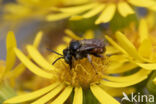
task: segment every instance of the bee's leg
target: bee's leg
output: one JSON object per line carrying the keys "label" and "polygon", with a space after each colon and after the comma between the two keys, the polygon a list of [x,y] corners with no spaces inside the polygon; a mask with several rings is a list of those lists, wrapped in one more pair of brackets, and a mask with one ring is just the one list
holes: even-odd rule
{"label": "bee's leg", "polygon": [[94,69],[97,75],[97,71],[94,65],[93,65],[91,56],[88,54],[87,55],[88,60]]}
{"label": "bee's leg", "polygon": [[118,53],[106,54],[106,56],[110,57],[114,55],[119,55],[120,53],[118,51]]}
{"label": "bee's leg", "polygon": [[72,63],[70,63],[69,65],[70,67],[70,71],[72,68]]}
{"label": "bee's leg", "polygon": [[104,58],[104,56],[100,54],[92,54],[97,57]]}
{"label": "bee's leg", "polygon": [[71,71],[73,64],[73,58],[69,61],[70,62],[68,63]]}
{"label": "bee's leg", "polygon": [[72,59],[69,65],[70,65],[70,69],[74,68],[74,63],[76,59],[75,57],[72,57]]}

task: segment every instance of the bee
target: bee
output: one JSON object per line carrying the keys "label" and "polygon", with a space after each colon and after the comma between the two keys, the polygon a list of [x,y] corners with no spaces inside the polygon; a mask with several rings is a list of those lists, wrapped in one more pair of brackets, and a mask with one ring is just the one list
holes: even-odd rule
{"label": "bee", "polygon": [[102,54],[106,51],[105,44],[104,40],[100,39],[85,39],[83,40],[73,40],[70,42],[68,47],[63,50],[63,55],[56,52],[52,50],[48,49],[50,51],[55,53],[56,54],[60,55],[62,57],[57,58],[52,64],[54,65],[56,62],[62,58],[64,59],[67,64],[69,64],[71,70],[73,64],[73,60],[79,60],[84,58],[88,58],[88,60],[94,68],[94,64],[93,66],[92,61],[90,54],[91,55],[98,57],[102,57],[100,58],[104,57],[100,54]]}

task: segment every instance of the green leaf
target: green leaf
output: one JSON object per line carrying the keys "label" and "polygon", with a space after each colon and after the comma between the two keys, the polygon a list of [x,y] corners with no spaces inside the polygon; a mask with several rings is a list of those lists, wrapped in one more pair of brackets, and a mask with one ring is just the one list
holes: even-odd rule
{"label": "green leaf", "polygon": [[153,80],[156,76],[156,72],[155,70],[149,79],[147,83],[147,88],[150,93],[156,95],[156,84],[153,83]]}
{"label": "green leaf", "polygon": [[110,22],[110,28],[111,28],[113,32],[117,32],[116,31],[126,27],[128,27],[131,22],[136,22],[138,25],[138,22],[136,14],[132,14],[127,16],[128,17],[122,17],[117,11],[115,15],[113,18]]}
{"label": "green leaf", "polygon": [[81,34],[88,30],[93,30],[97,29],[98,25],[95,25],[96,16],[94,16],[94,17],[86,19],[79,20],[75,21],[69,21],[67,25],[67,28],[71,29],[72,31],[76,33]]}
{"label": "green leaf", "polygon": [[83,89],[83,104],[100,104],[96,98],[95,98],[90,89]]}
{"label": "green leaf", "polygon": [[3,101],[14,96],[16,96],[16,93],[14,89],[6,82],[2,82],[0,85],[0,104],[2,104]]}

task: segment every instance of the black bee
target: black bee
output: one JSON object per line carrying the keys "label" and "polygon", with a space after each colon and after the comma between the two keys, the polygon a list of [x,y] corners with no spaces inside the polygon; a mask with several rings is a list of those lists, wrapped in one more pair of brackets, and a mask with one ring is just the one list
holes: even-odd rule
{"label": "black bee", "polygon": [[59,59],[63,58],[68,65],[69,63],[70,68],[72,68],[72,64],[74,63],[72,63],[74,59],[76,60],[84,58],[88,58],[89,61],[93,67],[94,67],[92,63],[92,61],[90,55],[92,55],[98,57],[102,57],[104,56],[100,55],[106,51],[105,47],[105,43],[104,40],[100,39],[86,39],[82,40],[72,40],[67,48],[63,50],[63,55],[60,54],[52,50],[50,50],[50,51],[55,53],[61,56],[62,57],[60,57],[53,62],[54,65]]}

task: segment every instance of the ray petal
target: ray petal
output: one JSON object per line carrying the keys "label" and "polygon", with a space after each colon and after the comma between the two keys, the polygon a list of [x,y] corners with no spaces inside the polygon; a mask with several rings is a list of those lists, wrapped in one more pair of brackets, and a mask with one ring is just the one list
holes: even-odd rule
{"label": "ray petal", "polygon": [[156,86],[156,76],[153,80],[153,82]]}
{"label": "ray petal", "polygon": [[132,87],[124,88],[112,88],[108,87],[100,86],[102,88],[108,93],[112,96],[115,97],[119,97],[123,96],[123,92],[124,92],[128,95],[131,94],[131,93],[136,91],[136,89]]}
{"label": "ray petal", "polygon": [[44,71],[37,66],[33,63],[29,60],[31,59],[29,59],[18,49],[16,48],[14,49],[15,53],[20,60],[30,71],[39,76],[45,78],[51,79],[53,76],[53,75],[49,73]]}
{"label": "ray petal", "polygon": [[67,87],[62,91],[60,95],[58,95],[58,96],[54,101],[53,100],[51,104],[63,104],[67,99],[70,95],[72,91],[73,87],[69,86]]}
{"label": "ray petal", "polygon": [[59,13],[57,14],[51,14],[47,16],[46,15],[46,20],[49,21],[58,21],[69,17],[73,15],[74,14],[66,13]]}
{"label": "ray petal", "polygon": [[[118,78],[123,80],[123,82],[114,82],[103,80],[101,80],[101,85],[115,88],[127,87],[133,85],[134,85],[146,79],[147,77],[148,79],[148,76],[151,71],[146,71],[146,73],[144,74],[140,74],[140,76],[137,80],[135,77],[135,80],[129,81],[124,81],[125,79],[120,78],[122,77]],[[113,80],[116,80],[114,77]],[[143,70],[142,68],[141,70]],[[139,75],[139,74],[138,73],[138,75]],[[134,76],[135,76],[135,75],[134,74]],[[137,76],[136,75],[136,77],[137,77]],[[123,78],[124,78],[124,77],[123,76]],[[130,76],[130,78],[131,78],[131,77]],[[132,79],[133,79],[133,78],[132,77]]]}
{"label": "ray petal", "polygon": [[118,3],[118,10],[120,14],[124,17],[125,17],[129,15],[134,13],[134,10],[125,2],[122,2]]}
{"label": "ray petal", "polygon": [[150,38],[149,37],[149,34],[147,24],[145,20],[143,18],[140,22],[139,27],[139,38],[141,43],[146,39]]}
{"label": "ray petal", "polygon": [[55,83],[50,85],[49,86],[36,91],[26,94],[17,96],[9,99],[4,102],[5,103],[6,103],[9,104],[7,103],[11,104],[18,103],[22,103],[28,101],[33,100],[43,95],[48,92],[54,88],[59,85],[59,83]]}
{"label": "ray petal", "polygon": [[127,39],[125,35],[120,32],[116,32],[116,38],[118,41],[118,42],[123,49],[131,56],[136,59],[141,59],[137,52],[137,51],[133,44]]}
{"label": "ray petal", "polygon": [[[123,73],[133,69],[139,66],[135,65],[137,64],[129,63],[122,63],[124,64],[119,64],[121,65],[115,68],[111,68],[111,67],[107,69],[109,70],[106,70],[106,73],[109,74],[114,74]],[[112,66],[111,64],[110,66]],[[122,70],[121,71],[121,69],[122,69]]]}
{"label": "ray petal", "polygon": [[72,13],[76,14],[77,13],[81,13],[94,7],[100,4],[96,3],[92,3],[88,4],[87,2],[87,4],[75,7],[76,6],[72,7],[64,8],[57,9],[60,11],[66,13]]}
{"label": "ray petal", "polygon": [[149,7],[149,9],[154,10],[152,11],[156,11],[156,2],[154,5]]}
{"label": "ray petal", "polygon": [[129,54],[120,46],[113,40],[108,36],[106,34],[105,37],[109,42],[110,43],[117,49],[123,53],[127,55]]}
{"label": "ray petal", "polygon": [[143,7],[149,7],[153,6],[156,2],[153,0],[128,0],[129,3],[136,6]]}
{"label": "ray petal", "polygon": [[78,36],[70,30],[68,28],[67,30],[66,28],[65,33],[73,39],[77,40],[81,40],[82,38]]}
{"label": "ray petal", "polygon": [[74,99],[73,104],[83,104],[83,95],[82,88],[81,87],[77,87],[75,88]]}
{"label": "ray petal", "polygon": [[82,15],[82,17],[87,18],[93,17],[94,16],[101,12],[105,7],[105,4],[101,4],[103,5],[98,5],[96,6],[92,9],[86,13]]}
{"label": "ray petal", "polygon": [[91,39],[95,38],[95,35],[93,31],[92,30],[88,30],[83,36],[84,39]]}
{"label": "ray petal", "polygon": [[65,36],[64,35],[63,40],[66,44],[70,44],[68,43],[73,39],[69,38],[71,37]]}
{"label": "ray petal", "polygon": [[96,21],[95,23],[98,24],[102,23],[106,23],[110,21],[113,17],[115,13],[116,9],[116,5],[114,4],[108,4],[107,6],[103,11],[99,17]]}
{"label": "ray petal", "polygon": [[38,48],[39,45],[41,41],[43,34],[41,31],[37,33],[37,35],[34,40],[33,45],[34,47]]}
{"label": "ray petal", "polygon": [[21,75],[21,73],[23,73],[25,69],[25,67],[23,63],[20,63],[20,64],[16,66],[13,70],[8,73],[8,75],[10,79],[10,81],[11,79],[13,83],[17,77]]}
{"label": "ray petal", "polygon": [[137,63],[136,61],[136,64],[145,69],[150,70],[156,70],[156,63],[150,63],[146,64],[142,63]]}
{"label": "ray petal", "polygon": [[142,70],[139,71],[134,74],[126,76],[120,76],[122,77],[118,76],[120,77],[116,76],[106,76],[106,75],[103,77],[110,81],[119,82],[125,82],[134,81],[138,79],[143,79],[147,77],[151,71],[142,69]]}
{"label": "ray petal", "polygon": [[30,103],[33,104],[44,104],[57,95],[65,86],[62,84],[61,84],[55,88],[47,94],[35,101],[36,102]]}
{"label": "ray petal", "polygon": [[43,59],[43,57],[35,47],[31,45],[27,45],[26,48],[28,52],[28,53],[33,60],[44,69],[49,70],[55,70],[56,68],[50,64],[47,60],[46,61],[44,57]]}
{"label": "ray petal", "polygon": [[139,55],[140,55],[148,59],[150,59],[150,57],[152,54],[152,43],[150,39],[145,39],[140,45],[138,51]]}
{"label": "ray petal", "polygon": [[96,85],[94,85],[90,86],[90,87],[93,94],[98,100],[101,104],[121,104],[117,101],[111,96],[103,90],[103,89]]}
{"label": "ray petal", "polygon": [[16,56],[14,50],[14,49],[16,46],[16,40],[13,32],[10,31],[10,33],[9,31],[7,36],[6,43],[6,47],[7,51],[6,62],[6,68],[5,72],[7,72],[12,69],[12,68],[14,65],[16,60]]}

